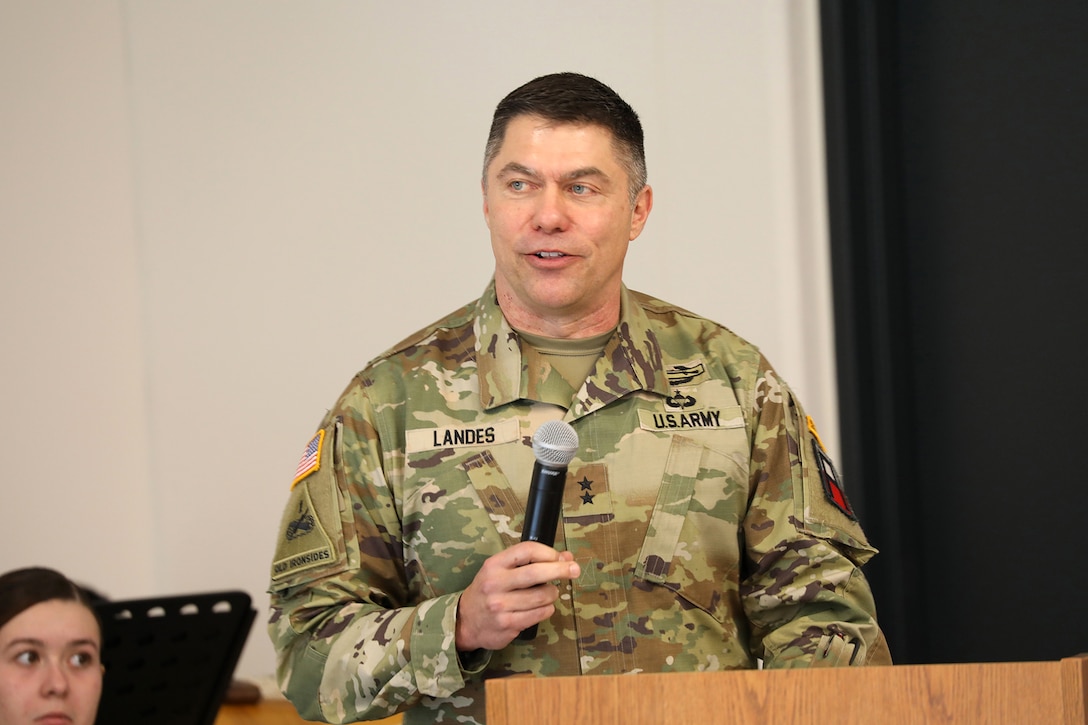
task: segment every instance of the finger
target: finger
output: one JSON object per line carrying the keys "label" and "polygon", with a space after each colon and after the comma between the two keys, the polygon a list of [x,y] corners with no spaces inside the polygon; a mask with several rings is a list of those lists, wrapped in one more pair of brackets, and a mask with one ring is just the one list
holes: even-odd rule
{"label": "finger", "polygon": [[512,627],[512,633],[515,636],[523,630],[548,619],[555,613],[555,608],[554,604],[547,604],[534,608],[514,613],[510,621],[517,621],[516,625]]}
{"label": "finger", "polygon": [[545,583],[563,580],[573,580],[580,576],[580,568],[577,563],[569,561],[556,561],[552,562],[541,562],[524,565],[515,569],[510,572],[509,581],[510,588],[514,590],[528,589]]}
{"label": "finger", "polygon": [[539,542],[528,541],[518,543],[502,552],[508,564],[513,567],[517,567],[538,562],[551,562],[558,561],[561,553],[551,547]]}
{"label": "finger", "polygon": [[[527,615],[539,615],[545,617],[551,616],[554,610],[554,604],[558,600],[560,592],[554,584],[546,583],[531,588],[519,590],[510,594],[505,600],[506,614],[515,615],[521,623]],[[533,621],[519,626],[519,631]]]}

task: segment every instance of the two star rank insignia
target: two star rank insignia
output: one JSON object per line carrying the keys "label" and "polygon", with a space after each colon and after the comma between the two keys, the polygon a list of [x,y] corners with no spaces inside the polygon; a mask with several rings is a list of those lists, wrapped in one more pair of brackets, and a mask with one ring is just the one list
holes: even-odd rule
{"label": "two star rank insignia", "polygon": [[593,504],[594,494],[589,492],[592,490],[593,482],[583,475],[582,480],[578,481],[581,491],[583,492],[580,497],[584,504]]}

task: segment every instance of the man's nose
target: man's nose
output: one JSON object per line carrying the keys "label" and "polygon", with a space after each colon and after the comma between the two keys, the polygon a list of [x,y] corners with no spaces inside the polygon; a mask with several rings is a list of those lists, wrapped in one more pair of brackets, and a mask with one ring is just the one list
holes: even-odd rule
{"label": "man's nose", "polygon": [[558,187],[548,186],[538,197],[538,203],[535,213],[534,225],[537,231],[545,233],[553,233],[565,230],[569,222],[567,201]]}

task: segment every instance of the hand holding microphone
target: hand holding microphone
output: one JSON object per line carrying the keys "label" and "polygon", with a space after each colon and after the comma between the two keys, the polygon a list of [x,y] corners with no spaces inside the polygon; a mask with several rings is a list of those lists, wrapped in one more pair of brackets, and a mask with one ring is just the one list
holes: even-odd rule
{"label": "hand holding microphone", "polygon": [[[568,466],[577,451],[579,441],[576,431],[566,422],[557,420],[543,423],[533,436],[532,444],[535,460],[531,480],[521,541],[536,541],[552,547],[562,507],[563,495]],[[534,639],[538,630],[535,624],[520,633],[517,639],[524,641]]]}
{"label": "hand holding microphone", "polygon": [[496,650],[505,647],[516,638],[523,641],[535,637],[536,623],[552,615],[559,592],[553,582],[578,578],[580,569],[569,552],[557,552],[552,548],[561,512],[567,465],[573,458],[578,445],[578,436],[571,426],[558,420],[543,424],[533,436],[533,448],[536,461],[531,479],[521,542],[488,557],[460,598],[457,611],[456,646],[460,652],[479,648]]}

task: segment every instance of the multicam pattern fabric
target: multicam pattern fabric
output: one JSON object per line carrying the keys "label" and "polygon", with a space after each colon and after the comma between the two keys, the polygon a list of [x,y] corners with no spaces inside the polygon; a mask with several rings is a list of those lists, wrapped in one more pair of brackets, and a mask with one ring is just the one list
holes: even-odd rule
{"label": "multicam pattern fabric", "polygon": [[[492,284],[483,297],[381,355],[356,376],[323,422],[321,465],[292,488],[273,565],[270,633],[278,652],[280,685],[305,718],[341,723],[405,712],[404,722],[484,722],[484,679],[520,673],[540,675],[603,674],[752,668],[761,658],[767,668],[890,663],[861,565],[875,553],[858,524],[826,497],[812,432],[799,403],[756,348],[715,323],[639,293],[623,289],[621,321],[589,378],[574,394],[559,376],[524,366],[519,339],[499,311]],[[458,599],[487,557],[518,541],[532,465],[531,436],[540,423],[561,418],[575,427],[582,445],[569,468],[557,548],[572,551],[582,575],[563,591],[554,616],[540,624],[536,639],[496,651],[456,652],[454,633]]]}

